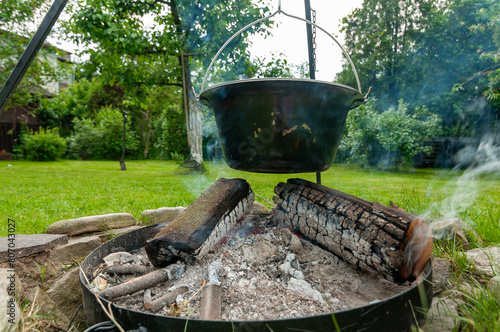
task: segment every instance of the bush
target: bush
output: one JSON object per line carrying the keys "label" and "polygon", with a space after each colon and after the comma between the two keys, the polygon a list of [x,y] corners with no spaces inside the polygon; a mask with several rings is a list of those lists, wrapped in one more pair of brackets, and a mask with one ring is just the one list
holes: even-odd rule
{"label": "bush", "polygon": [[[91,159],[119,159],[122,153],[123,135],[123,119],[119,110],[108,107],[100,110],[95,120],[93,119],[74,119],[74,134],[68,138],[69,152],[70,157],[74,158]],[[138,150],[138,141],[135,133],[131,130],[127,123],[126,144],[126,154],[130,156],[136,154]]]}
{"label": "bush", "polygon": [[350,112],[346,123],[347,131],[339,149],[348,155],[347,160],[365,166],[394,167],[412,164],[413,158],[420,152],[427,152],[428,147],[424,147],[424,142],[429,138],[440,134],[442,130],[440,117],[429,112],[426,107],[417,107],[412,111],[408,109],[408,104],[401,99],[396,107],[380,113],[375,107],[376,102],[375,98],[369,98],[365,104]]}
{"label": "bush", "polygon": [[184,113],[174,108],[166,108],[162,113],[152,124],[153,133],[152,134],[152,148],[149,154],[151,157],[161,159],[170,159],[176,156],[183,156],[188,155],[189,151],[187,141],[187,135],[185,125],[185,117]]}
{"label": "bush", "polygon": [[46,129],[40,128],[39,133],[32,133],[26,136],[23,148],[24,155],[27,160],[38,161],[53,161],[61,157],[65,153],[66,147],[66,141],[60,136],[57,128],[53,129]]}

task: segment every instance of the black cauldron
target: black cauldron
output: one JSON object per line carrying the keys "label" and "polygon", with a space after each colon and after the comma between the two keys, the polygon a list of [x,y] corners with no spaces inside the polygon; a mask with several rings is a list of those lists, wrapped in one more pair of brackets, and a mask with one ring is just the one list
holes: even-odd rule
{"label": "black cauldron", "polygon": [[199,97],[200,102],[213,110],[226,163],[233,169],[264,173],[287,173],[320,172],[327,170],[333,162],[341,139],[348,111],[364,103],[364,97],[355,89],[339,84],[303,79],[273,78],[271,79],[257,79],[228,82],[211,87],[202,92]]}

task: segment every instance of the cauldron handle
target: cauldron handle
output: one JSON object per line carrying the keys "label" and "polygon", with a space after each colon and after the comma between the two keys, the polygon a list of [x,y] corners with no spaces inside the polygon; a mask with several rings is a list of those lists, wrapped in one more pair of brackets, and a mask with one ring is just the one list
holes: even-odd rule
{"label": "cauldron handle", "polygon": [[244,31],[253,26],[259,23],[269,19],[280,13],[291,18],[306,22],[306,23],[319,29],[328,35],[340,48],[347,59],[354,73],[356,80],[358,91],[362,94],[360,82],[356,69],[348,53],[332,34],[328,33],[325,29],[319,26],[313,22],[300,17],[289,14],[281,10],[281,1],[279,1],[279,5],[277,10],[273,13],[265,17],[263,17],[252,22],[241,29],[231,36],[222,46],[218,51],[212,60],[204,76],[203,82],[201,87],[200,94],[204,91],[205,84],[209,73],[213,65],[218,57],[228,44],[239,35]]}

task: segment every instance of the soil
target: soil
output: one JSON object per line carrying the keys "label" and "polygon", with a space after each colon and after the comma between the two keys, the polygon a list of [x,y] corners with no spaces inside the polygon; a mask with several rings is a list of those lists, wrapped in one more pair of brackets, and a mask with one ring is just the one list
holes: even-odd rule
{"label": "soil", "polygon": [[[151,288],[153,300],[175,288],[187,286],[189,291],[177,297],[176,304],[164,308],[155,314],[170,315],[184,305],[183,309],[177,315],[181,317],[198,318],[202,291],[196,294],[205,282],[209,282],[208,267],[213,262],[219,262],[218,280],[222,289],[222,320],[255,320],[278,319],[318,315],[355,308],[379,301],[401,293],[411,288],[412,284],[406,282],[401,284],[392,282],[381,277],[358,270],[334,255],[293,234],[289,229],[277,227],[272,216],[251,215],[239,223],[203,259],[190,262],[177,262],[183,272],[179,278],[161,284]],[[128,296],[124,296],[113,301],[116,305],[135,310],[149,312],[143,308],[143,296],[144,290]],[[100,273],[111,286],[136,276],[111,275]],[[149,265],[145,249],[132,253],[144,264]]]}

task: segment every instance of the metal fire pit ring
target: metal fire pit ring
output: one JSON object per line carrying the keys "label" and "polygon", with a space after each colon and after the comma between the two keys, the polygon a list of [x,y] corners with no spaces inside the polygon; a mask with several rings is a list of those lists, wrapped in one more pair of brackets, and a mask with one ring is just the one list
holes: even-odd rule
{"label": "metal fire pit ring", "polygon": [[[138,330],[142,332],[169,331],[212,331],[216,332],[233,331],[365,331],[409,331],[412,325],[416,325],[415,319],[420,320],[429,307],[432,300],[432,267],[430,259],[424,270],[424,280],[415,284],[412,288],[397,295],[372,304],[330,314],[277,320],[243,321],[208,321],[196,319],[188,319],[145,313],[113,305],[110,306],[117,321],[126,330]],[[122,248],[129,251],[141,248],[151,236],[153,226],[148,226],[125,234],[115,238],[101,245],[88,255],[81,265],[84,271],[102,263],[104,257],[112,252],[112,248]],[[80,271],[80,279],[85,313],[92,325],[109,320],[96,299],[91,289],[87,287],[83,276]],[[102,298],[103,305],[108,306],[108,301]]]}

